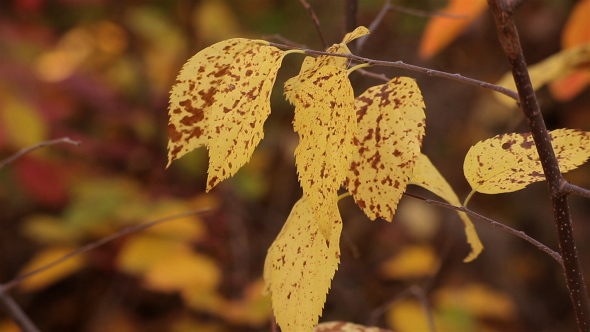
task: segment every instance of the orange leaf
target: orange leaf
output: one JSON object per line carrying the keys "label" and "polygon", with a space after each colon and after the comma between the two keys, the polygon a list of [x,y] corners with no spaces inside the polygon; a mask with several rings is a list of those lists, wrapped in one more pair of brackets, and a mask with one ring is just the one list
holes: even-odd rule
{"label": "orange leaf", "polygon": [[552,95],[556,100],[561,101],[565,101],[570,100],[576,96],[590,84],[590,72],[587,70],[580,70],[572,73],[562,78],[557,79],[549,84],[549,89]]}
{"label": "orange leaf", "polygon": [[590,26],[588,22],[588,15],[590,12],[590,0],[580,0],[574,7],[562,32],[561,40],[562,44],[562,49],[573,47],[584,43],[590,41]]}
{"label": "orange leaf", "polygon": [[460,17],[455,17],[435,16],[429,21],[421,41],[419,55],[422,58],[427,59],[433,56],[443,49],[449,44],[472,22],[473,22],[486,7],[486,0],[450,0],[447,6],[440,13],[451,14]]}

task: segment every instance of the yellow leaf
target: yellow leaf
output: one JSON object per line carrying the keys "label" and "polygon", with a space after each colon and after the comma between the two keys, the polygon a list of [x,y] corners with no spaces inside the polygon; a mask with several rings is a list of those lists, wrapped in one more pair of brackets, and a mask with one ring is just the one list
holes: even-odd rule
{"label": "yellow leaf", "polygon": [[263,135],[263,124],[270,112],[270,96],[284,52],[276,48],[264,45],[259,41],[237,38],[217,43],[199,52],[184,65],[171,92],[169,111],[169,163],[198,147],[206,145],[209,149],[209,163],[207,192],[222,180],[234,175],[240,167],[248,161]]}
{"label": "yellow leaf", "polygon": [[[410,184],[421,186],[447,201],[450,205],[461,206],[459,199],[449,184],[439,172],[426,155],[420,154],[417,160],[411,180]],[[464,260],[464,262],[469,262],[475,259],[483,251],[483,246],[478,236],[474,226],[468,215],[463,212],[457,212],[464,223],[467,240],[471,247],[471,252]]]}
{"label": "yellow leaf", "polygon": [[[590,41],[576,47],[570,48],[557,53],[546,59],[536,64],[529,67],[529,73],[531,81],[535,90],[540,88],[548,83],[571,74],[579,69],[587,68],[590,61]],[[511,72],[507,72],[496,84],[512,90],[516,90],[515,84]],[[509,106],[516,105],[514,100],[502,94],[496,94],[498,100]]]}
{"label": "yellow leaf", "polygon": [[214,42],[236,36],[241,32],[237,18],[228,4],[227,1],[213,0],[209,0],[203,1],[195,8],[193,15],[193,19],[195,30],[199,38],[198,40],[209,42]]}
{"label": "yellow leaf", "polygon": [[246,286],[243,298],[238,300],[229,300],[222,308],[218,314],[226,320],[235,324],[242,324],[260,327],[264,326],[270,319],[272,312],[270,298],[262,293],[265,286],[263,280],[259,279]]}
{"label": "yellow leaf", "polygon": [[[511,192],[522,189],[531,183],[546,180],[531,133],[514,133],[501,135],[479,142],[471,147],[465,158],[464,165],[464,173],[466,178],[473,190],[481,193],[492,194]],[[568,129],[559,129],[550,132],[552,145],[559,163],[561,172],[566,172],[576,168],[587,160],[590,155],[590,132]]]}
{"label": "yellow leaf", "polygon": [[296,332],[311,331],[317,323],[323,307],[330,284],[339,263],[340,257],[339,240],[343,222],[339,218],[332,226],[330,240],[331,244],[328,248],[319,232],[312,208],[306,198],[302,198],[295,205],[283,228],[269,249],[264,266],[264,277],[267,288],[270,292],[276,320],[283,332]]}
{"label": "yellow leaf", "polygon": [[173,256],[177,253],[186,249],[186,244],[170,239],[144,234],[139,234],[126,241],[117,258],[117,264],[120,271],[136,275],[142,275],[159,262]]}
{"label": "yellow leaf", "polygon": [[428,246],[411,246],[409,247],[404,247],[396,256],[391,259],[386,261],[380,268],[380,275],[385,278],[398,279],[419,278],[433,275],[439,268],[440,262],[432,247]]}
{"label": "yellow leaf", "polygon": [[[85,262],[85,259],[83,255],[78,255],[70,258],[47,270],[45,270],[25,280],[18,285],[23,291],[36,291],[44,288],[56,282],[65,278],[82,268]],[[20,274],[24,274],[40,268],[61,258],[75,250],[75,247],[51,247],[38,252],[27,264],[22,270]]]}
{"label": "yellow leaf", "polygon": [[[323,55],[315,58],[309,56],[304,59],[301,67],[300,72],[297,76],[293,77],[286,81],[284,93],[288,101],[293,102],[303,83],[311,79],[315,74],[318,69],[327,66],[333,66],[343,69],[347,68],[348,58]],[[349,54],[351,53],[346,44],[351,41],[363,36],[369,33],[369,31],[365,26],[360,26],[353,31],[345,35],[342,42],[331,46],[325,51],[330,53]]]}
{"label": "yellow leaf", "polygon": [[24,148],[41,142],[48,138],[48,129],[44,120],[35,108],[30,103],[10,95],[0,95],[4,99],[0,101],[0,126],[2,126],[6,140],[11,144],[13,148]]}
{"label": "yellow leaf", "polygon": [[428,318],[422,307],[417,300],[404,300],[398,301],[388,310],[386,318],[389,326],[393,328],[397,332],[405,332],[430,331],[428,323]]}
{"label": "yellow leaf", "polygon": [[487,5],[486,0],[450,0],[448,5],[440,12],[460,16],[452,18],[453,17],[436,16],[430,19],[424,33],[421,41],[419,53],[420,57],[427,59],[433,56],[443,49],[449,44],[472,22],[486,9]]}
{"label": "yellow leaf", "polygon": [[299,92],[295,94],[293,102],[295,106],[294,129],[299,135],[299,144],[295,151],[296,161],[299,178],[304,194],[312,208],[322,234],[326,240],[330,239],[330,232],[333,223],[341,219],[337,207],[337,192],[343,183],[350,165],[350,156],[353,150],[352,139],[356,126],[354,110],[354,94],[346,70],[331,66],[326,66],[319,68],[311,78],[303,82]]}
{"label": "yellow leaf", "polygon": [[211,189],[222,180],[234,175],[251,157],[254,150],[264,135],[263,126],[264,122],[270,113],[270,98],[272,90],[281,61],[285,53],[279,49],[252,41],[246,50],[240,53],[234,60],[227,70],[219,87],[220,94],[215,96],[215,101],[211,108],[210,127],[208,142],[210,156],[208,174],[207,191]]}
{"label": "yellow leaf", "polygon": [[146,271],[144,277],[147,287],[158,291],[167,292],[182,291],[186,289],[191,289],[194,291],[210,292],[216,289],[221,279],[221,272],[213,260],[206,256],[193,252],[191,248],[185,248],[163,259],[158,261]]}
{"label": "yellow leaf", "polygon": [[355,99],[358,126],[353,140],[355,147],[351,160],[350,170],[347,175],[346,185],[357,203],[369,218],[373,220],[378,217],[391,221],[395,212],[397,205],[402,196],[414,167],[415,160],[420,153],[421,145],[425,130],[425,123],[424,104],[419,88],[413,79],[405,77],[398,77],[385,84],[372,87]]}
{"label": "yellow leaf", "polygon": [[375,327],[369,327],[348,322],[340,321],[333,321],[331,322],[326,322],[319,324],[314,328],[313,332],[392,332],[392,331]]}
{"label": "yellow leaf", "polygon": [[508,295],[493,289],[488,286],[480,284],[469,284],[461,287],[443,288],[435,293],[434,298],[434,302],[440,307],[457,307],[461,308],[477,317],[501,319],[510,319],[514,317],[516,310],[514,303]]}

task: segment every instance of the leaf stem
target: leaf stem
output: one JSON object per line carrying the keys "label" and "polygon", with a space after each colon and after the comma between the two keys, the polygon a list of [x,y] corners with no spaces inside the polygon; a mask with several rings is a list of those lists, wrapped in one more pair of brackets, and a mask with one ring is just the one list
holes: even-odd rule
{"label": "leaf stem", "polygon": [[369,65],[364,63],[363,64],[359,64],[355,66],[351,67],[353,68],[348,69],[348,75],[354,71],[361,68],[368,67],[369,67]]}
{"label": "leaf stem", "polygon": [[473,195],[476,193],[476,190],[474,189],[473,188],[466,198],[463,203],[463,205],[465,208],[468,204]]}

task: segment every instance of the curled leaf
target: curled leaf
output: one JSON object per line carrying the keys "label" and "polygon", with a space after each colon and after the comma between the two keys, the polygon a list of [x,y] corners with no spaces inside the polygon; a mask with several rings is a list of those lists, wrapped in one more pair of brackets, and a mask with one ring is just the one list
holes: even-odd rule
{"label": "curled leaf", "polygon": [[267,290],[271,293],[272,304],[277,322],[283,332],[312,331],[313,326],[316,325],[321,314],[328,290],[340,260],[339,241],[343,222],[339,219],[331,225],[330,239],[331,245],[327,247],[321,234],[311,206],[308,200],[304,197],[295,204],[283,228],[269,249],[266,258],[264,268],[264,278]]}
{"label": "curled leaf", "polygon": [[420,152],[423,137],[425,133],[425,122],[424,105],[421,93],[416,83],[413,79],[405,77],[398,77],[385,84],[372,87],[355,99],[355,107],[357,115],[358,126],[353,141],[355,149],[352,155],[350,169],[347,175],[346,185],[356,202],[369,218],[373,220],[378,217],[391,221],[395,212],[397,205],[405,190],[409,179],[413,171],[415,161]]}
{"label": "curled leaf", "polygon": [[310,79],[303,82],[299,92],[294,94],[292,101],[295,106],[295,117],[293,123],[294,129],[299,135],[300,142],[295,151],[296,162],[299,178],[304,194],[312,208],[322,234],[328,242],[330,238],[331,225],[340,218],[337,207],[337,192],[343,183],[349,168],[350,162],[349,157],[353,151],[352,138],[356,128],[353,91],[345,70],[332,66],[325,66],[319,68]]}
{"label": "curled leaf", "polygon": [[[512,134],[504,134],[479,142],[470,148],[465,158],[464,165],[464,174],[471,187],[477,192],[489,194],[505,193],[520,190],[532,183],[545,180],[544,174],[533,139],[530,133],[514,133]],[[551,142],[560,166],[561,172],[566,172],[576,168],[587,160],[590,156],[590,132],[568,129],[559,129],[550,132]]]}
{"label": "curled leaf", "polygon": [[[461,206],[459,199],[451,187],[425,154],[420,154],[417,160],[411,180],[409,184],[417,185],[422,187],[442,198],[450,204],[457,206]],[[464,224],[467,241],[471,247],[471,251],[468,256],[464,259],[464,262],[469,262],[477,258],[484,248],[478,236],[474,226],[468,215],[463,212],[457,211]]]}

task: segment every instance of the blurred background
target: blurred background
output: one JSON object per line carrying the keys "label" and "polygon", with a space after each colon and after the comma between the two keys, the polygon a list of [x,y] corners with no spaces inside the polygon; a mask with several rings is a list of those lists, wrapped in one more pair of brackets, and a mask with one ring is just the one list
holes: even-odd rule
{"label": "blurred background", "polygon": [[[265,136],[250,162],[234,176],[205,195],[207,154],[204,148],[192,152],[166,168],[168,93],[183,63],[196,52],[220,40],[238,37],[297,43],[316,50],[324,49],[309,13],[299,0],[180,0],[176,1],[50,0],[0,0],[0,161],[25,147],[62,136],[81,141],[81,146],[58,144],[35,151],[0,169],[0,282],[4,282],[128,226],[184,212],[212,208],[209,213],[168,222],[112,241],[23,282],[10,293],[42,331],[270,331],[271,309],[269,298],[262,295],[262,269],[266,252],[302,192],[298,184],[293,153],[299,139],[292,129],[293,109],[282,97],[282,83],[297,74],[303,55],[290,55],[284,60],[272,97],[272,113],[265,125]],[[339,203],[343,219],[342,257],[320,321],[341,320],[404,331],[429,331],[419,297],[428,298],[438,331],[562,331],[576,328],[561,268],[553,259],[522,240],[474,219],[485,249],[475,262],[462,263],[469,250],[458,214],[404,196],[393,222],[369,221],[348,197]],[[491,14],[470,7],[481,0],[453,1],[466,12],[437,28],[433,40],[450,40],[437,46],[423,36],[433,13],[448,5],[446,0],[392,1],[403,8],[388,11],[356,54],[375,59],[405,62],[495,83],[509,68],[496,37]],[[528,131],[516,108],[498,101],[493,91],[401,69],[379,67],[369,69],[378,74],[415,77],[424,95],[428,130],[422,148],[462,199],[471,191],[462,173],[463,158],[472,144],[501,133]],[[497,195],[474,195],[469,208],[526,233],[557,250],[552,213],[545,183],[538,183],[516,193]],[[516,18],[527,62],[532,65],[572,45],[564,42],[564,32],[575,8],[590,0],[530,0],[521,5]],[[556,88],[540,88],[538,95],[550,129],[565,127],[590,130],[590,92],[583,84],[565,95]],[[340,42],[346,31],[345,0],[309,0],[329,44]],[[581,259],[586,273],[590,273],[590,203],[575,196],[570,201]],[[383,0],[360,0],[357,24],[369,26],[384,6]],[[356,95],[381,81],[355,72],[350,76]],[[587,164],[565,176],[575,184],[590,188],[590,168]],[[0,307],[0,332],[19,331],[4,309]],[[588,20],[574,23],[574,30],[590,31]],[[409,187],[410,192],[430,198],[437,198],[418,188]],[[454,33],[449,22],[465,21]]]}

